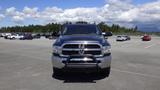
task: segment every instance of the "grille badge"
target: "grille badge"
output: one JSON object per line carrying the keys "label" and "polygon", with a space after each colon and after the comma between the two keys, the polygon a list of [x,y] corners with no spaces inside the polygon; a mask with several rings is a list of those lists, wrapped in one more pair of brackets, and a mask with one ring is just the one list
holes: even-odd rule
{"label": "grille badge", "polygon": [[79,44],[79,50],[80,48],[79,53],[81,55],[85,54],[84,53],[85,45],[83,44]]}

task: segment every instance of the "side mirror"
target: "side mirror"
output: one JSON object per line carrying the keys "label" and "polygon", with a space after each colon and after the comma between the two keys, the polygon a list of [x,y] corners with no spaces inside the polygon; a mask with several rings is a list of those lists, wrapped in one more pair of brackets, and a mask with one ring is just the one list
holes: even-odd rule
{"label": "side mirror", "polygon": [[55,33],[55,36],[58,37],[61,35],[61,31],[57,32],[59,33]]}

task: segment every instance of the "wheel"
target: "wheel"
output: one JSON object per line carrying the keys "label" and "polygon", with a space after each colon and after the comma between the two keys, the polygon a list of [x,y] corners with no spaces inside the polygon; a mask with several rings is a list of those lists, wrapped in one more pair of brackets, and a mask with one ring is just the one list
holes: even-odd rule
{"label": "wheel", "polygon": [[15,39],[15,37],[14,37],[11,39]]}
{"label": "wheel", "polygon": [[100,71],[100,73],[101,75],[109,77],[110,73],[110,67],[107,68],[103,69]]}

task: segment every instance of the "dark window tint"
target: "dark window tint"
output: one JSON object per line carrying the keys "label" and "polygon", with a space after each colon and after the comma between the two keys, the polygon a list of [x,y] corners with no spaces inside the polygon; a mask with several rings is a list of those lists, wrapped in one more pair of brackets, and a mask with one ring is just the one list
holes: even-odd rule
{"label": "dark window tint", "polygon": [[61,34],[66,35],[82,34],[100,34],[100,30],[98,29],[96,25],[69,25],[65,27],[63,33]]}

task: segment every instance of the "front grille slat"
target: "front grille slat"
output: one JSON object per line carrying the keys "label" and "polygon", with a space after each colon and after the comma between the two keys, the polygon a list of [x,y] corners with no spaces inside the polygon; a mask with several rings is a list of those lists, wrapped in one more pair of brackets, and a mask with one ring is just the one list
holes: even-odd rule
{"label": "front grille slat", "polygon": [[75,49],[79,47],[78,44],[69,44],[62,47],[65,48],[75,48]]}
{"label": "front grille slat", "polygon": [[98,45],[93,45],[89,44],[84,46],[86,47],[84,48],[100,48],[100,46]]}
{"label": "front grille slat", "polygon": [[[62,50],[62,55],[68,56],[73,55],[79,55],[79,50],[80,52],[81,48],[79,48],[79,46],[81,43],[77,44],[67,44],[63,45]],[[102,53],[101,46],[98,44],[84,44],[84,48],[83,49],[84,51],[83,55],[101,55]]]}
{"label": "front grille slat", "polygon": [[78,51],[62,51],[62,54],[65,55],[77,55],[78,53]]}
{"label": "front grille slat", "polygon": [[100,55],[101,53],[101,51],[85,51],[84,54],[88,54],[95,55]]}

